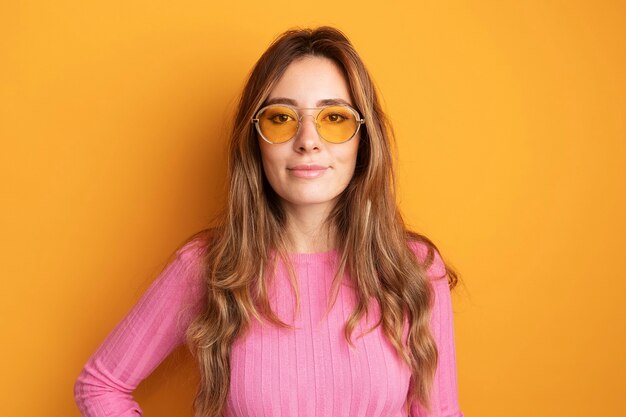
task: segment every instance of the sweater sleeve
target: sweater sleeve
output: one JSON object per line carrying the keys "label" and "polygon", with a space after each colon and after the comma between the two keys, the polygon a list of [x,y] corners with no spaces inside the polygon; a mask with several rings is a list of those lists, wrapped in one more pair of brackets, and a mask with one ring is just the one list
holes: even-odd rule
{"label": "sweater sleeve", "polygon": [[[430,321],[431,331],[436,343],[438,351],[438,363],[434,378],[430,396],[431,408],[430,414],[416,402],[411,408],[410,417],[463,417],[458,402],[458,394],[454,335],[453,316],[450,289],[448,284],[445,266],[439,254],[435,251],[433,261],[427,272],[432,284],[434,297]],[[424,259],[427,249],[418,247],[416,252],[419,258]]]}
{"label": "sweater sleeve", "polygon": [[115,327],[96,351],[89,359],[79,375],[74,387],[75,400],[82,415],[86,417],[136,417],[142,415],[142,410],[131,395],[134,389],[178,346],[184,343],[185,331],[192,318],[199,312],[202,301],[201,256],[204,244],[196,240],[188,243],[178,250],[175,257],[161,273],[137,303],[119,324]]}

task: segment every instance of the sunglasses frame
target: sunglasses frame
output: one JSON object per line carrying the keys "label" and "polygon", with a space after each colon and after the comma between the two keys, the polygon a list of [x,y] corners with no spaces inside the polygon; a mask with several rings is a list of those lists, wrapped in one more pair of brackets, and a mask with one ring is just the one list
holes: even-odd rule
{"label": "sunglasses frame", "polygon": [[[312,116],[314,121],[316,132],[321,139],[328,143],[335,144],[340,144],[345,143],[352,139],[358,132],[361,125],[365,124],[365,120],[361,116],[358,111],[351,106],[346,104],[333,104],[321,107],[307,108],[300,108],[287,104],[276,103],[265,106],[258,110],[255,117],[250,120],[254,124],[259,135],[265,142],[272,144],[281,144],[286,143],[294,139],[298,134],[302,123],[302,119],[306,116]],[[294,113],[298,115],[298,124],[297,129],[293,136],[287,140],[280,142],[273,142],[266,138],[261,131],[259,115],[264,111],[272,107],[285,107],[294,110]],[[326,139],[320,134],[317,118],[321,112],[330,107],[342,107],[347,109],[354,114],[357,123],[355,131],[349,138],[341,142],[333,142]],[[306,110],[315,110],[317,113],[306,115],[300,113]]]}

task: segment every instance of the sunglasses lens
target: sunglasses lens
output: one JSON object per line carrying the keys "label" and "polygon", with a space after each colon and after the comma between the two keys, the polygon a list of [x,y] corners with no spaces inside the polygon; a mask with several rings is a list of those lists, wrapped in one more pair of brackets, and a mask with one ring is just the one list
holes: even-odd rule
{"label": "sunglasses lens", "polygon": [[294,110],[285,106],[276,105],[268,107],[261,112],[257,117],[259,119],[258,126],[261,134],[269,141],[273,143],[281,143],[290,140],[296,133],[298,129],[298,116]]}
{"label": "sunglasses lens", "polygon": [[358,127],[357,116],[350,108],[343,106],[331,106],[322,110],[318,116],[317,120],[318,126],[318,131],[321,137],[327,141],[333,143],[341,143],[347,141],[355,135]]}

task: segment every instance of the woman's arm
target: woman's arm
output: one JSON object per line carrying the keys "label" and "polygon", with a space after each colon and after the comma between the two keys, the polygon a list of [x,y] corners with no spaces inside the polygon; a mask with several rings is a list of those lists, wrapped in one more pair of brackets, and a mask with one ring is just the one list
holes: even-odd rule
{"label": "woman's arm", "polygon": [[[411,407],[410,417],[464,417],[458,405],[458,396],[456,362],[452,305],[450,291],[447,279],[445,266],[439,254],[435,251],[433,261],[427,273],[432,283],[434,296],[430,322],[431,331],[438,349],[438,364],[432,386],[430,399],[431,405],[431,412],[429,413],[416,403]],[[417,256],[424,260],[427,249],[417,248]]]}
{"label": "woman's arm", "polygon": [[76,402],[83,416],[88,417],[134,417],[143,415],[141,409],[132,396],[133,391],[171,352],[174,348],[183,343],[186,328],[190,321],[200,308],[203,290],[201,274],[201,259],[205,244],[197,239],[189,242],[177,251],[176,256],[168,265],[123,320],[117,325],[87,362],[75,383],[74,392]]}

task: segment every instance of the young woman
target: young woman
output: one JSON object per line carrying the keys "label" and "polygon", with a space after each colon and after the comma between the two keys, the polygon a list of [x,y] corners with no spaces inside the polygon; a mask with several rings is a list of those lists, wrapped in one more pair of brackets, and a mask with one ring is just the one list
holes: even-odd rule
{"label": "young woman", "polygon": [[187,341],[198,359],[201,379],[195,402],[196,417],[238,416],[462,416],[458,406],[450,289],[457,283],[454,273],[447,269],[430,240],[406,230],[395,201],[390,130],[368,72],[348,39],[336,29],[324,27],[313,30],[290,30],[277,39],[257,62],[243,91],[234,122],[229,151],[229,200],[219,223],[188,241],[124,320],[113,331],[87,363],[76,383],[75,398],[84,416],[136,416],[142,414],[131,393],[175,347]]}

